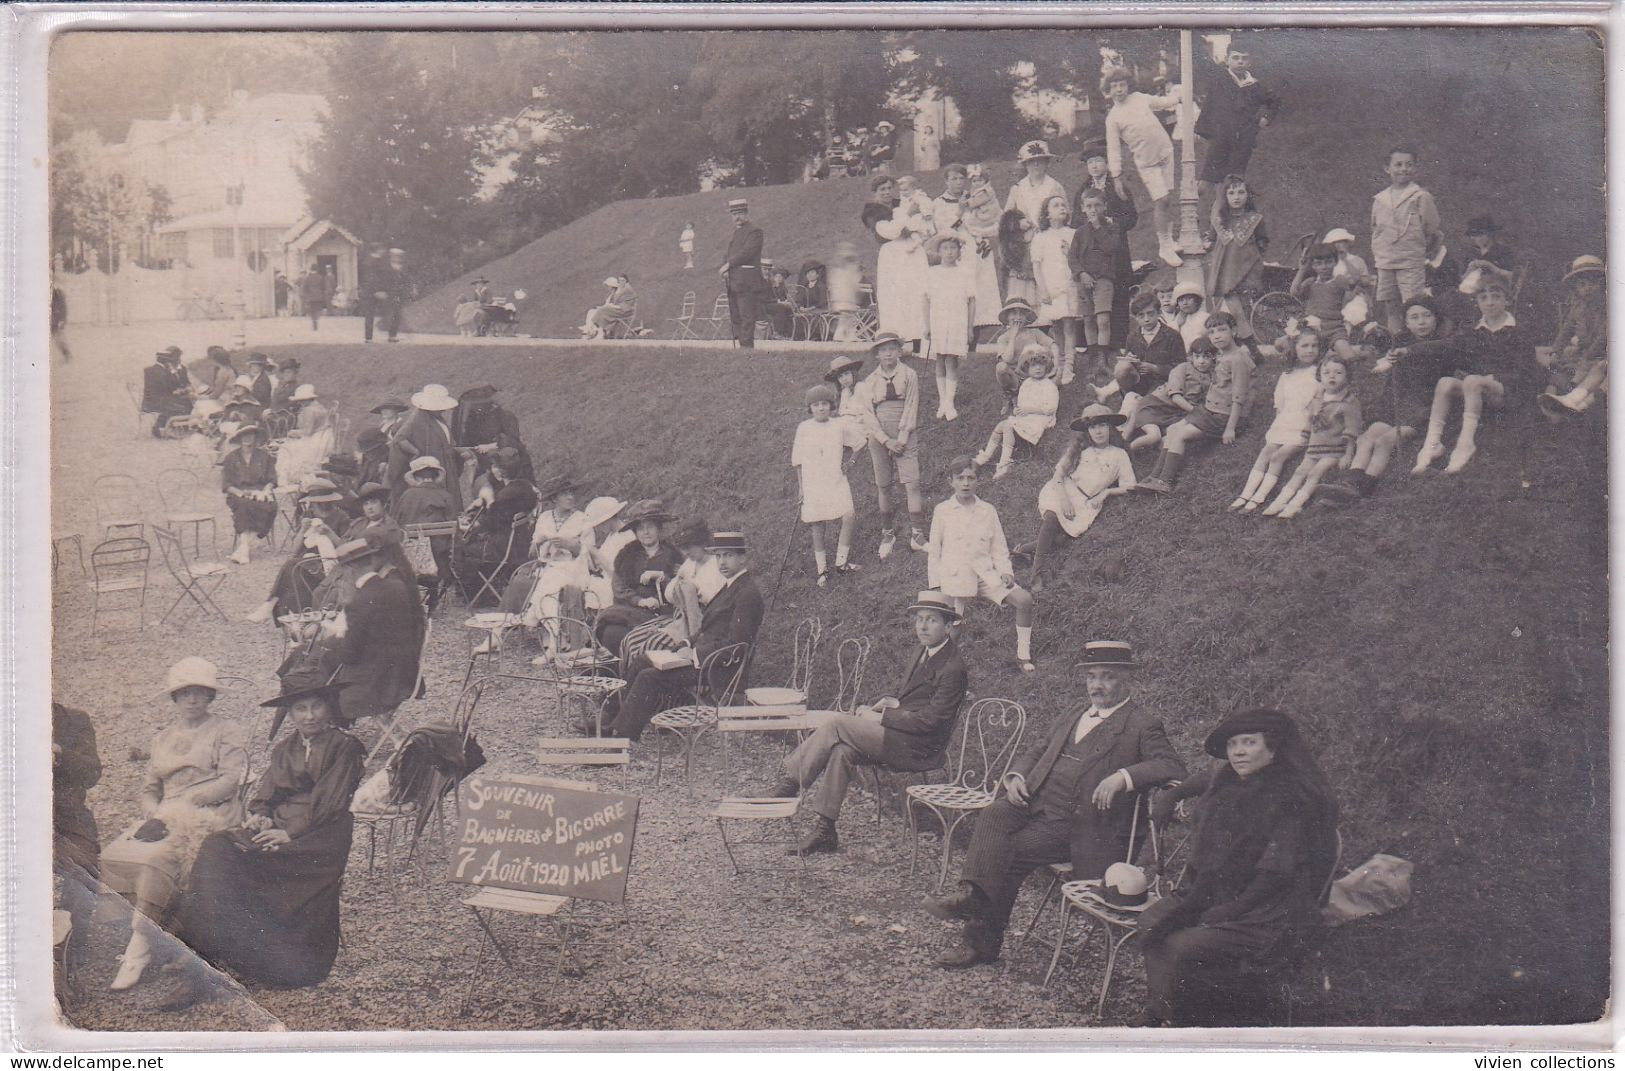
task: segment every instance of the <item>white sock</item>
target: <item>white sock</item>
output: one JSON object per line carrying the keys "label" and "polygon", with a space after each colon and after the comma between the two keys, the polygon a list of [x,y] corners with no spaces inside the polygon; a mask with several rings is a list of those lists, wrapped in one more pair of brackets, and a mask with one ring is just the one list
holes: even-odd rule
{"label": "white sock", "polygon": [[1017,625],[1015,629],[1016,633],[1016,653],[1018,659],[1027,660],[1031,658],[1031,640],[1032,630],[1031,626],[1023,626]]}
{"label": "white sock", "polygon": [[820,550],[814,552],[817,572],[821,574],[827,571],[827,559],[826,552]]}

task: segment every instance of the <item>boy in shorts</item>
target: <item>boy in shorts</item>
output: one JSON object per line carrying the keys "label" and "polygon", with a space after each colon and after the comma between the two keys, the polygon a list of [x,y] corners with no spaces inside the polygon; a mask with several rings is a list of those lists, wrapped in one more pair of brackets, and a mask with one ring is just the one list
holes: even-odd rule
{"label": "boy in shorts", "polygon": [[920,388],[916,371],[901,362],[902,344],[898,334],[882,331],[870,348],[879,366],[857,386],[857,400],[862,405],[883,528],[877,555],[884,561],[891,553],[896,541],[894,483],[902,483],[911,526],[910,547],[919,552],[927,549],[920,481],[920,466],[916,436]]}
{"label": "boy in shorts", "polygon": [[1339,260],[1336,249],[1329,244],[1320,243],[1306,250],[1290,288],[1290,293],[1304,303],[1306,326],[1315,331],[1323,350],[1331,349],[1346,360],[1354,358],[1347,325],[1343,317],[1343,307],[1360,288],[1359,280],[1334,274]]}
{"label": "boy in shorts", "polygon": [[1171,139],[1154,112],[1174,108],[1181,100],[1178,90],[1160,98],[1132,91],[1132,75],[1124,68],[1108,68],[1102,75],[1100,86],[1103,95],[1113,103],[1105,124],[1108,168],[1119,197],[1129,197],[1123,179],[1125,145],[1151,200],[1160,258],[1171,267],[1181,263],[1175,236],[1177,221],[1171,209],[1173,192],[1176,186],[1174,147]]}
{"label": "boy in shorts", "polygon": [[1389,151],[1386,169],[1391,185],[1374,196],[1371,219],[1371,246],[1377,274],[1376,302],[1389,334],[1397,336],[1403,328],[1403,303],[1425,292],[1427,263],[1443,239],[1438,212],[1432,195],[1414,182],[1417,155],[1411,147],[1399,146]]}
{"label": "boy in shorts", "polygon": [[981,596],[998,605],[1009,604],[1016,613],[1016,662],[1022,671],[1031,672],[1035,667],[1031,657],[1031,636],[1034,613],[1034,597],[1014,582],[1013,566],[1003,529],[995,508],[975,495],[978,479],[974,460],[966,454],[950,461],[949,475],[954,494],[936,506],[932,518],[928,563],[928,584],[955,600],[956,609],[963,615],[965,599]]}

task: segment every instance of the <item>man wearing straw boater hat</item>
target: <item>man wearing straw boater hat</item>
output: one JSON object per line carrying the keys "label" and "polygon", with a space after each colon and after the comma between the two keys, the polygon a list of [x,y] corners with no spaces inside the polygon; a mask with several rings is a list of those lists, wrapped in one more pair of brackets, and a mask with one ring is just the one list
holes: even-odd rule
{"label": "man wearing straw boater hat", "polygon": [[727,208],[735,227],[719,274],[724,277],[734,337],[741,348],[754,348],[755,327],[770,287],[761,272],[764,236],[761,228],[752,224],[748,217],[749,203],[742,197],[728,200]]}
{"label": "man wearing straw boater hat", "polygon": [[396,427],[391,439],[388,473],[392,502],[397,502],[406,487],[405,475],[411,460],[421,456],[432,456],[439,461],[446,476],[447,488],[461,507],[460,481],[461,459],[456,451],[448,414],[459,404],[442,384],[429,384],[411,397],[412,412]]}
{"label": "man wearing straw boater hat", "polygon": [[349,718],[388,715],[413,694],[417,684],[420,652],[426,621],[414,576],[404,573],[382,553],[388,545],[376,537],[346,541],[335,548],[336,562],[345,572],[335,583],[350,588],[338,617],[323,623],[321,669],[330,673],[336,670],[335,681],[351,686],[344,697]]}
{"label": "man wearing straw boater hat", "polygon": [[175,345],[156,352],[154,364],[144,368],[143,383],[142,412],[157,414],[151,432],[154,438],[161,438],[165,424],[172,419],[189,415],[192,408],[192,392],[187,374],[181,366],[182,351]]}
{"label": "man wearing straw boater hat", "polygon": [[814,716],[820,719],[817,729],[784,760],[779,780],[767,795],[791,799],[818,780],[810,805],[816,817],[815,826],[791,852],[797,856],[837,850],[836,823],[854,766],[871,765],[913,773],[940,767],[968,688],[968,673],[949,630],[959,619],[953,600],[936,590],[921,591],[908,608],[920,647],[911,656],[907,673],[896,695],[856,709],[853,714],[829,712]]}
{"label": "man wearing straw boater hat", "polygon": [[1041,865],[1071,861],[1074,880],[1100,879],[1109,865],[1124,858],[1134,834],[1135,795],[1161,783],[1186,777],[1186,769],[1168,740],[1160,717],[1132,698],[1134,675],[1139,667],[1129,644],[1117,641],[1086,642],[1082,660],[1075,668],[1082,671],[1089,702],[1058,718],[1048,733],[1025,748],[1001,782],[1006,794],[980,814],[957,888],[944,896],[926,898],[926,910],[940,918],[966,920],[960,945],[939,957],[936,965],[954,970],[997,960],[1013,902],[1026,875]]}
{"label": "man wearing straw boater hat", "polygon": [[705,605],[698,633],[691,638],[692,646],[678,649],[689,656],[684,664],[657,670],[645,654],[634,657],[622,672],[629,683],[614,721],[604,729],[608,735],[637,741],[650,720],[673,698],[691,690],[697,681],[698,667],[715,651],[739,643],[753,644],[765,613],[764,602],[752,576],[747,571],[748,548],[744,534],[735,530],[714,533],[708,546],[724,578],[724,587]]}

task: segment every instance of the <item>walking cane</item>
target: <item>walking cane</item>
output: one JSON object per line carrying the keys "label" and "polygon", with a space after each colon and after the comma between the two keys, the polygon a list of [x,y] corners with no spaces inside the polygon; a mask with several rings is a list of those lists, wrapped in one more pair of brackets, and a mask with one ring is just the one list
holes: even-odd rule
{"label": "walking cane", "polygon": [[796,512],[793,518],[790,531],[772,589],[766,604],[767,611],[771,611],[775,603],[777,594],[782,582],[782,576],[802,525],[800,521],[801,505],[801,499],[798,492]]}

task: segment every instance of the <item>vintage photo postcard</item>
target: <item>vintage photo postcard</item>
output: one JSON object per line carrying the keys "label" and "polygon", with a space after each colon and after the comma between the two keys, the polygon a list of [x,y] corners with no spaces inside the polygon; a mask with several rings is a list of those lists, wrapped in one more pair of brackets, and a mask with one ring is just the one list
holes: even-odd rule
{"label": "vintage photo postcard", "polygon": [[18,293],[29,300],[17,371],[28,556],[18,558],[17,837],[42,851],[14,875],[25,1022],[57,1046],[262,1044],[275,1031],[426,1045],[430,1032],[515,1032],[532,1047],[683,1030],[693,1045],[889,1036],[885,1044],[1073,1044],[1190,1045],[1201,1028],[1264,1028],[1250,1039],[1405,1039],[1388,1028],[1521,1028],[1550,1047],[1611,1045],[1607,459],[1609,396],[1603,8],[1465,23],[1053,10],[967,20],[877,7],[863,24],[734,11],[728,24],[661,12],[532,8],[499,22],[426,10],[329,27],[263,10],[226,23],[58,17],[15,41],[38,140]]}

